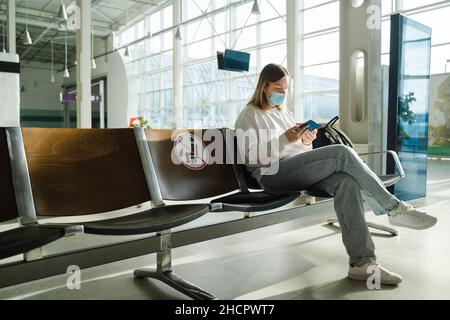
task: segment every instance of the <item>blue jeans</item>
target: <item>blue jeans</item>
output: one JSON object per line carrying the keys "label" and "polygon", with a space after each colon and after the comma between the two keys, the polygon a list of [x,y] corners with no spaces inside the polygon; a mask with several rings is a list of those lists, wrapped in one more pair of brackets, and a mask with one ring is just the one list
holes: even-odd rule
{"label": "blue jeans", "polygon": [[275,194],[285,192],[304,190],[311,190],[326,193],[334,197],[334,206],[342,231],[342,239],[350,258],[350,264],[361,266],[368,262],[376,260],[374,244],[366,223],[363,205],[363,196],[376,214],[385,214],[399,206],[400,201],[387,190],[382,182],[374,172],[364,163],[353,149],[342,145],[333,145],[317,149],[280,160],[278,174],[270,176],[261,176],[260,183],[265,191]]}

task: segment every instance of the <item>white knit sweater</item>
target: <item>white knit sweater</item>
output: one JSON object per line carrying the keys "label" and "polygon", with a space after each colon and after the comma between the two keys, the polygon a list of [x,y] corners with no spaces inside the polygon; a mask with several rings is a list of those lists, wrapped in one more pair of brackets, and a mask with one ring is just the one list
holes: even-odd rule
{"label": "white knit sweater", "polygon": [[[267,163],[267,159],[261,159],[258,151],[262,148],[269,151],[263,154],[269,155],[273,155],[269,162],[273,163],[280,160],[294,155],[312,150],[312,145],[306,146],[300,141],[294,143],[290,143],[284,133],[289,129],[295,126],[295,122],[292,116],[286,111],[275,108],[265,111],[257,107],[251,106],[247,106],[241,113],[235,124],[235,128],[238,132],[239,129],[248,133],[255,139],[250,139],[250,144],[248,141],[242,146],[242,150],[245,150],[245,159],[247,167],[254,177],[259,181],[264,174],[271,174],[267,168],[270,167],[270,163]],[[256,163],[251,163],[249,156],[252,152],[258,156]],[[271,150],[271,146],[279,145],[279,150]],[[245,143],[243,142],[238,140],[238,143]]]}

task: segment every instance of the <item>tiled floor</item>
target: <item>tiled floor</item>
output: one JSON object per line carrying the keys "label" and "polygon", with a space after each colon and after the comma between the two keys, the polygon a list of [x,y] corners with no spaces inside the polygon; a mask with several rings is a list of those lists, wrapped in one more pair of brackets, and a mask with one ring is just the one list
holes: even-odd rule
{"label": "tiled floor", "polygon": [[[432,229],[421,231],[402,229],[399,237],[391,238],[378,235],[374,236],[379,262],[384,266],[402,275],[405,281],[398,287],[384,287],[377,291],[368,290],[365,284],[346,280],[347,258],[338,229],[324,224],[306,226],[298,220],[215,240],[196,244],[173,250],[174,269],[180,276],[214,294],[220,299],[450,299],[450,257],[448,250],[450,223],[450,161],[434,161],[430,163],[428,197],[412,203],[439,217],[438,224]],[[82,281],[80,290],[68,290],[66,286],[67,275],[59,276],[27,283],[8,288],[0,289],[0,299],[187,299],[184,295],[155,280],[134,280],[132,270],[139,267],[152,267],[155,263],[155,254],[83,270],[81,274]],[[387,217],[376,217],[368,211],[368,220],[387,223]]]}

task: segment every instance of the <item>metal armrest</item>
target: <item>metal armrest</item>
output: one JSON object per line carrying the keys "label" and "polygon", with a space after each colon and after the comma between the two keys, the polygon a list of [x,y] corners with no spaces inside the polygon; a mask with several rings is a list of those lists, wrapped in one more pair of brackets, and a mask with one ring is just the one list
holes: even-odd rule
{"label": "metal armrest", "polygon": [[373,155],[378,154],[390,154],[393,158],[396,166],[399,172],[401,178],[403,178],[405,177],[405,173],[399,158],[397,153],[396,152],[391,150],[387,150],[387,151],[374,152],[366,153],[359,154],[359,156]]}
{"label": "metal armrest", "polygon": [[64,228],[65,236],[71,236],[76,234],[80,234],[84,233],[84,226],[82,225],[58,223],[42,223],[44,224],[39,224],[39,226],[49,228]]}

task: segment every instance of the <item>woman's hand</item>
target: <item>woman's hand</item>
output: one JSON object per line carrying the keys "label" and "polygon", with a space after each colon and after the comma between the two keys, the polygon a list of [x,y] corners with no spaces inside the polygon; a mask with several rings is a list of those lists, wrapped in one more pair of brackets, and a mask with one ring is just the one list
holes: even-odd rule
{"label": "woman's hand", "polygon": [[317,136],[318,130],[316,129],[312,131],[307,130],[304,133],[302,137],[302,143],[307,146],[309,146],[313,141],[317,139]]}
{"label": "woman's hand", "polygon": [[299,140],[304,138],[306,137],[305,135],[307,131],[307,127],[303,128],[300,129],[299,125],[297,125],[293,127],[285,132],[284,134],[287,138],[290,143],[294,143],[299,141]]}

